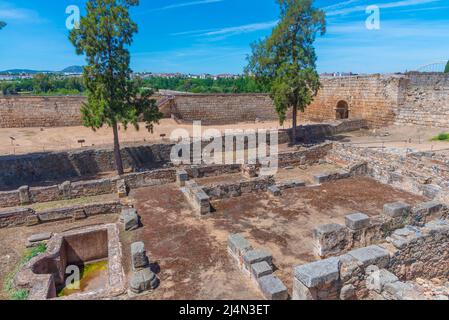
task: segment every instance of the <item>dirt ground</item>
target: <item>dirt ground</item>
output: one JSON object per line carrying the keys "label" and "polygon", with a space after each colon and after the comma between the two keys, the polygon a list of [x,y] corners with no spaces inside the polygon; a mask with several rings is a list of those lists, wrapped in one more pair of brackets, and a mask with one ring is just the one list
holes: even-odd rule
{"label": "dirt ground", "polygon": [[227,239],[230,233],[243,233],[256,248],[268,248],[273,254],[277,269],[276,275],[280,277],[291,291],[292,285],[292,271],[294,266],[316,260],[312,253],[312,230],[316,225],[334,222],[343,223],[345,215],[355,212],[363,212],[371,216],[379,214],[385,203],[396,201],[404,201],[414,204],[425,199],[378,183],[368,178],[357,178],[328,183],[318,187],[286,190],[281,198],[270,198],[266,193],[254,194],[212,203],[216,211],[211,216],[201,219],[193,214],[176,184],[146,188],[133,191],[131,195],[142,218],[143,228],[135,232],[127,239],[123,239],[125,255],[129,257],[129,244],[139,239],[144,241],[152,260],[156,262],[162,287],[152,293],[138,297],[143,299],[260,299],[260,293],[251,281],[236,268],[236,263],[229,258],[227,251]]}
{"label": "dirt ground", "polygon": [[[84,147],[101,146],[110,145],[112,140],[112,129],[105,127],[95,132],[82,126],[74,127],[38,128],[0,128],[0,155],[11,154],[21,154],[33,152],[56,151],[76,149],[81,147],[77,140],[85,140]],[[417,126],[391,126],[391,127],[374,130],[364,130],[343,135],[350,142],[373,147],[411,148],[420,151],[449,148],[449,142],[430,142],[432,138],[443,132],[449,132],[449,128],[445,129],[439,128],[425,128]],[[153,135],[147,131],[142,123],[138,132],[133,127],[120,131],[120,138],[122,143],[135,143],[168,141],[172,132],[177,129],[184,129],[192,133],[192,124],[180,124],[170,119],[164,119],[156,126]],[[290,128],[290,122],[286,121],[285,126],[280,126],[278,121],[268,121],[270,122],[246,123],[241,123],[229,125],[202,126],[202,131],[213,128],[223,132],[227,129],[253,129],[262,128],[266,129],[275,128]],[[11,141],[12,136],[15,140]]]}
{"label": "dirt ground", "polygon": [[[33,152],[42,152],[68,150],[80,148],[79,140],[85,140],[84,147],[101,146],[112,144],[112,129],[105,127],[95,132],[88,128],[81,126],[74,127],[34,128],[0,128],[0,154],[21,154]],[[162,119],[159,125],[155,125],[153,134],[148,132],[145,128],[145,124],[140,124],[140,130],[136,131],[133,127],[129,127],[127,131],[120,129],[120,139],[122,143],[136,143],[168,141],[173,131],[177,129],[184,129],[192,134],[192,124],[179,124],[173,120],[169,119]],[[202,126],[202,131],[212,128],[219,130],[222,132],[227,129],[255,129],[259,128],[269,129],[273,128],[277,129],[282,128],[277,120],[272,122],[244,123],[225,125]],[[290,127],[287,121],[284,126],[286,128]],[[15,139],[12,144],[11,137]],[[160,136],[165,134],[165,138]]]}
{"label": "dirt ground", "polygon": [[439,134],[445,132],[449,132],[449,128],[431,128],[415,126],[391,126],[389,127],[373,130],[362,130],[349,133],[345,133],[339,136],[344,141],[361,147],[380,148],[392,149],[396,151],[406,152],[408,148],[413,151],[430,151],[441,150],[449,154],[449,142],[439,141],[430,141]]}

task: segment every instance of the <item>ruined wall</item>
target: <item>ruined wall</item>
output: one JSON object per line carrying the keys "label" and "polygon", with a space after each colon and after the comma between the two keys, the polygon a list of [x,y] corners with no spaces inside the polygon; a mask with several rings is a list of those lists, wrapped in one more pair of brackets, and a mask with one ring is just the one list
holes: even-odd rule
{"label": "ruined wall", "polygon": [[75,126],[82,125],[80,109],[86,98],[81,96],[55,96],[49,97],[31,96],[27,97],[17,96],[0,96],[0,128],[29,127],[48,127]]}
{"label": "ruined wall", "polygon": [[438,73],[423,74],[417,73],[408,75],[401,87],[403,93],[399,102],[399,107],[396,116],[395,123],[401,125],[406,124],[425,125],[423,126],[449,127],[449,75]]}
{"label": "ruined wall", "polygon": [[269,96],[265,94],[197,94],[193,95],[176,95],[173,113],[180,120],[187,121],[202,120],[203,124],[223,124],[239,122],[253,122],[257,120],[265,121],[278,119],[273,103]]}
{"label": "ruined wall", "polygon": [[427,197],[447,203],[449,203],[449,186],[447,182],[449,181],[449,160],[446,156],[433,153],[415,153],[404,155],[391,152],[374,149],[348,145],[340,143],[335,143],[328,155],[329,160],[344,165],[363,162],[368,163],[368,172],[371,177],[381,182],[412,193],[423,195]]}
{"label": "ruined wall", "polygon": [[373,127],[381,127],[394,123],[395,115],[394,109],[398,106],[399,88],[402,81],[402,76],[371,75],[367,76],[358,76],[335,78],[321,78],[322,88],[312,104],[307,108],[305,113],[299,115],[308,120],[321,121],[332,119],[336,119],[336,109],[339,102],[344,101],[349,105],[349,118],[363,119],[367,120],[368,124]]}
{"label": "ruined wall", "polygon": [[[336,120],[336,108],[340,101],[347,102],[349,110],[349,119],[365,119],[371,127],[380,127],[395,123],[447,127],[449,122],[449,103],[446,98],[449,91],[449,76],[441,73],[429,74],[412,74],[402,75],[372,75],[343,77],[321,78],[322,87],[314,101],[303,114],[298,114],[301,119],[316,121]],[[272,101],[268,94],[176,94],[174,101],[169,99],[161,108],[167,118],[171,112],[177,120],[189,122],[200,119],[205,124],[221,124],[270,120],[278,120]],[[86,98],[78,96],[37,97],[33,96],[13,96],[11,97],[0,97],[0,127],[40,127],[81,125],[81,118],[79,110]],[[156,99],[161,102],[168,99],[158,95]]]}

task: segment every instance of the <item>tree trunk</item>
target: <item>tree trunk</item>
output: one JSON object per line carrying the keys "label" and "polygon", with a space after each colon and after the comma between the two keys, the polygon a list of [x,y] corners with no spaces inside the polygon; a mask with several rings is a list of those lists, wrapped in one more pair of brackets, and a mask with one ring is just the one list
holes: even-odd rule
{"label": "tree trunk", "polygon": [[293,107],[292,118],[292,145],[296,145],[297,141],[296,142],[297,136],[297,108],[295,107]]}
{"label": "tree trunk", "polygon": [[119,138],[118,131],[118,127],[117,123],[112,124],[114,139],[114,150],[115,162],[118,175],[122,175],[124,174],[122,156],[121,157]]}

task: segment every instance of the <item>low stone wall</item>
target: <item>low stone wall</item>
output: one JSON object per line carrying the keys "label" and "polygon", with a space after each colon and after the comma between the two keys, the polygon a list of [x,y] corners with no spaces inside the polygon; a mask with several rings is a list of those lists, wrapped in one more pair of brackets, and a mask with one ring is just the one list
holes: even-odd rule
{"label": "low stone wall", "polygon": [[37,224],[71,219],[75,220],[84,219],[92,216],[104,214],[119,214],[122,206],[120,201],[112,201],[110,202],[96,203],[84,205],[78,205],[62,208],[55,208],[36,212],[35,210],[28,208],[19,208],[3,211],[0,212],[0,228],[5,228],[23,226],[32,226]]}
{"label": "low stone wall", "polygon": [[331,151],[333,147],[333,143],[323,143],[300,151],[290,152],[280,152],[278,156],[278,163],[279,167],[295,166],[302,165],[310,165],[318,163],[322,159],[326,157],[329,151]]}
{"label": "low stone wall", "polygon": [[[449,275],[449,224],[448,220],[436,220],[428,223],[423,227],[419,228],[409,227],[395,231],[388,241],[379,245],[374,245],[353,250],[343,255],[295,267],[294,272],[293,300],[338,300],[365,299],[371,296],[376,299],[407,299],[406,294],[407,285],[397,280],[408,281],[418,277],[427,278],[441,277],[446,279]],[[384,268],[388,273],[383,272]]]}
{"label": "low stone wall", "polygon": [[353,249],[380,243],[382,242],[396,230],[405,227],[406,225],[421,226],[434,219],[445,218],[449,218],[449,207],[437,202],[428,202],[419,204],[413,207],[405,203],[399,202],[386,204],[382,214],[371,218],[362,213],[356,213],[348,215],[345,219],[346,225],[332,224],[322,225],[315,228],[313,233],[314,239],[315,254],[323,259],[332,256],[340,255]]}
{"label": "low stone wall", "polygon": [[402,155],[370,148],[357,147],[339,143],[334,143],[332,150],[329,151],[327,159],[338,164],[347,165],[359,162],[366,162],[368,165],[368,174],[373,178],[381,182],[403,190],[428,197],[449,204],[449,159],[445,156],[432,153],[415,153]]}
{"label": "low stone wall", "polygon": [[68,181],[62,184],[45,187],[31,187],[25,186],[13,191],[0,192],[0,207],[11,207],[35,203],[39,203],[72,199],[113,193],[118,192],[118,182],[123,179],[128,188],[137,188],[158,185],[175,182],[175,169],[162,169],[136,173],[127,174],[119,176],[97,180],[92,180],[76,182],[72,183]]}
{"label": "low stone wall", "polygon": [[194,180],[184,181],[184,187],[181,188],[182,193],[183,193],[187,200],[194,209],[198,216],[203,216],[209,214],[211,211],[210,199],[208,195],[204,191]]}
{"label": "low stone wall", "polygon": [[252,179],[243,179],[234,183],[230,183],[222,184],[218,183],[213,185],[207,186],[203,186],[202,188],[209,197],[211,201],[216,200],[238,197],[246,194],[258,192],[266,192],[268,189],[268,187],[275,185],[275,179],[271,176],[264,177],[260,177]]}

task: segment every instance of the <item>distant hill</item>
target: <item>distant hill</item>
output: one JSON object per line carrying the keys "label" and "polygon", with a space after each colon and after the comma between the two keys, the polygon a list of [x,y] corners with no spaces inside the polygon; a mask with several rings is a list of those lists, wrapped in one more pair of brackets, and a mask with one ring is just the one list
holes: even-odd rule
{"label": "distant hill", "polygon": [[60,71],[62,73],[82,73],[83,71],[83,67],[79,66],[72,66],[68,67]]}
{"label": "distant hill", "polygon": [[82,73],[83,71],[83,67],[79,66],[71,66],[59,71],[49,71],[25,69],[12,69],[8,70],[0,71],[0,74],[28,74],[49,73]]}

